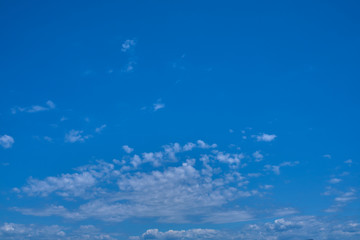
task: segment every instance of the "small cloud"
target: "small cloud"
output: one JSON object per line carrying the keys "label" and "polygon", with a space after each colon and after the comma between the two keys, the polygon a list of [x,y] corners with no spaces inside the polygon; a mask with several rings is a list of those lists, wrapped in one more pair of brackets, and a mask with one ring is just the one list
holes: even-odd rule
{"label": "small cloud", "polygon": [[165,108],[165,104],[163,103],[162,103],[161,99],[157,99],[159,100],[157,102],[153,104],[153,111],[156,111],[160,109]]}
{"label": "small cloud", "polygon": [[258,162],[262,161],[264,156],[259,152],[261,151],[257,151],[252,154],[255,159],[256,162]]}
{"label": "small cloud", "polygon": [[233,129],[229,129],[229,133],[234,133],[234,130]]}
{"label": "small cloud", "polygon": [[55,103],[50,100],[48,100],[45,104],[44,106],[39,105],[35,105],[28,107],[15,107],[11,109],[12,114],[17,114],[15,113],[21,112],[34,113],[44,111],[48,111],[56,108]]}
{"label": "small cloud", "polygon": [[130,50],[136,45],[136,41],[133,39],[129,39],[125,40],[122,44],[121,52],[122,50],[122,52],[126,52]]}
{"label": "small cloud", "polygon": [[122,147],[125,152],[129,154],[130,153],[134,151],[135,150],[127,145],[123,145]]}
{"label": "small cloud", "polygon": [[268,190],[274,188],[274,186],[272,185],[263,185],[259,187],[266,190]]}
{"label": "small cloud", "polygon": [[352,159],[349,159],[343,162],[349,165],[351,165],[353,163]]}
{"label": "small cloud", "polygon": [[6,149],[9,148],[11,148],[15,141],[14,142],[14,138],[8,135],[3,135],[1,136],[0,137],[0,146],[1,146]]}
{"label": "small cloud", "polygon": [[322,156],[325,158],[331,159],[332,158],[330,154],[326,154]]}
{"label": "small cloud", "polygon": [[329,183],[334,184],[340,183],[342,180],[342,179],[337,178],[333,178],[329,180]]}
{"label": "small cloud", "polygon": [[43,137],[45,141],[50,142],[54,141],[53,140],[51,137],[45,136]]}
{"label": "small cloud", "polygon": [[133,72],[134,68],[136,64],[136,61],[132,60],[131,60],[122,68],[122,72],[129,73],[129,72]]}
{"label": "small cloud", "polygon": [[74,130],[70,130],[65,136],[65,142],[73,143],[78,142],[83,142],[87,139],[91,137],[91,135],[87,135],[85,136],[83,135],[83,131],[72,129]]}
{"label": "small cloud", "polygon": [[103,125],[95,129],[96,134],[97,133],[101,133],[107,126],[108,125],[104,124]]}
{"label": "small cloud", "polygon": [[257,135],[253,135],[253,138],[254,136],[257,140],[257,141],[261,142],[259,141],[269,142],[273,141],[277,136],[274,134],[268,134],[262,133],[264,134]]}

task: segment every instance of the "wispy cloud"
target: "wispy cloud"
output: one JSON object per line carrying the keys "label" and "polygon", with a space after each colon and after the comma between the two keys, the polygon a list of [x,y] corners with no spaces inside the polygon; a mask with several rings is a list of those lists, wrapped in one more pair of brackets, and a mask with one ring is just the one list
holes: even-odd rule
{"label": "wispy cloud", "polygon": [[12,114],[15,114],[19,112],[35,113],[37,112],[48,111],[56,108],[55,104],[50,100],[48,100],[44,106],[39,105],[35,105],[28,107],[15,107],[11,109]]}
{"label": "wispy cloud", "polygon": [[165,104],[163,103],[161,99],[158,99],[156,103],[153,104],[153,111],[157,111],[163,108],[165,108]]}
{"label": "wispy cloud", "polygon": [[97,133],[101,133],[107,126],[108,125],[104,124],[99,127],[95,129],[96,134]]}

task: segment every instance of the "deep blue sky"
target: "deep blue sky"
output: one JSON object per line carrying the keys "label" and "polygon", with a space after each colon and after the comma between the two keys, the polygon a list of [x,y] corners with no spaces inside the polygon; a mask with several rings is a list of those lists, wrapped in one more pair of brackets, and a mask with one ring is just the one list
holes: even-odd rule
{"label": "deep blue sky", "polygon": [[90,239],[174,239],[308,239],[357,239],[360,235],[359,199],[360,119],[359,104],[360,22],[358,1],[0,1],[0,239],[86,239],[85,233],[91,233]]}

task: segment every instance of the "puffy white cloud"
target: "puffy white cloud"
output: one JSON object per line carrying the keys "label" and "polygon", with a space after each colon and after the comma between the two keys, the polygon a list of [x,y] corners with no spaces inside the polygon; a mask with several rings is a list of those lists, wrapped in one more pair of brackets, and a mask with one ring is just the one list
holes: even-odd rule
{"label": "puffy white cloud", "polygon": [[66,132],[65,138],[65,142],[73,143],[78,142],[83,142],[87,139],[91,137],[91,135],[84,135],[83,132],[85,131],[71,129],[67,134]]}
{"label": "puffy white cloud", "polygon": [[5,134],[5,135],[0,136],[0,146],[2,146],[4,148],[11,148],[14,143],[15,142],[13,137],[10,136]]}
{"label": "puffy white cloud", "polygon": [[17,112],[21,112],[34,113],[44,111],[48,111],[56,108],[56,105],[50,100],[48,100],[45,104],[44,106],[39,105],[35,105],[28,107],[15,107],[11,109],[12,114],[16,114]]}
{"label": "puffy white cloud", "polygon": [[135,150],[127,145],[123,145],[122,148],[126,153],[130,153],[134,151]]}
{"label": "puffy white cloud", "polygon": [[270,134],[262,133],[264,134],[257,135],[253,135],[253,138],[254,136],[257,140],[258,141],[270,142],[274,140],[277,136],[274,134]]}

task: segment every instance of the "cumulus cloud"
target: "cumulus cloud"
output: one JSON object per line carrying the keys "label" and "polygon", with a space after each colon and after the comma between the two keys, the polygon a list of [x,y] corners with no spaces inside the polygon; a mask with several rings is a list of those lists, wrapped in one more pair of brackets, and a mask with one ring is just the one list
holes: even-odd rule
{"label": "cumulus cloud", "polygon": [[270,134],[262,133],[264,134],[257,135],[253,135],[253,137],[255,137],[257,141],[270,142],[274,140],[277,136],[274,134]]}
{"label": "cumulus cloud", "polygon": [[125,152],[129,154],[135,150],[127,145],[123,145],[122,147]]}
{"label": "cumulus cloud", "polygon": [[75,129],[71,130],[67,133],[66,132],[65,138],[65,142],[73,143],[78,142],[83,142],[87,139],[91,137],[91,135],[84,135],[83,132],[85,131],[77,130],[73,130]]}
{"label": "cumulus cloud", "polygon": [[11,109],[12,114],[15,114],[19,112],[35,113],[37,112],[48,111],[56,108],[56,105],[50,100],[48,100],[43,106],[39,105],[33,105],[29,107],[15,107]]}
{"label": "cumulus cloud", "polygon": [[13,137],[10,136],[5,134],[5,135],[0,136],[0,146],[2,146],[4,148],[11,148],[14,143],[15,142]]}

